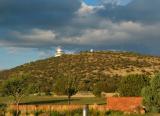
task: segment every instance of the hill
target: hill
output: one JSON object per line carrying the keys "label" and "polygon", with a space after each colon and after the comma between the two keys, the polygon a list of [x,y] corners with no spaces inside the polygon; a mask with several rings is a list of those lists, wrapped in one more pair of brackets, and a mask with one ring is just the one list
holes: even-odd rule
{"label": "hill", "polygon": [[92,53],[90,52],[83,52],[75,54],[69,55],[64,55],[60,57],[52,57],[45,59],[32,62],[19,66],[9,70],[1,71],[0,74],[0,80],[3,80],[13,76],[17,74],[25,73],[29,74],[32,79],[35,83],[41,82],[41,87],[44,86],[52,86],[56,79],[60,77],[64,74],[68,72],[70,72],[70,74],[78,76],[79,80],[80,88],[87,88],[89,91],[91,86],[98,81],[102,80],[106,81],[110,81],[111,78],[107,78],[110,77],[114,78],[114,80],[119,80],[120,79],[116,77],[119,77],[124,76],[130,74],[140,74],[153,75],[159,71],[160,67],[160,57],[150,56],[138,54],[130,52],[123,52],[101,51],[97,51]]}

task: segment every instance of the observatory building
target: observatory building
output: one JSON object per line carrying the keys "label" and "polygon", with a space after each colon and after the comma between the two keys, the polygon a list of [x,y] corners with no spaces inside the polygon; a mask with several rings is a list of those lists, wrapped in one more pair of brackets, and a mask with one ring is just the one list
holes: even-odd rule
{"label": "observatory building", "polygon": [[62,49],[60,48],[62,47],[58,47],[56,48],[55,57],[57,57],[62,56],[64,53]]}

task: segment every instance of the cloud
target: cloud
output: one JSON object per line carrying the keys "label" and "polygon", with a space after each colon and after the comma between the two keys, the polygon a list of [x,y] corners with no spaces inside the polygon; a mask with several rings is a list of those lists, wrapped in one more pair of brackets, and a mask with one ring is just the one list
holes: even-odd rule
{"label": "cloud", "polygon": [[2,0],[0,3],[0,35],[1,33],[0,42],[0,46],[18,47],[29,48],[37,48],[42,50],[42,56],[44,53],[42,49],[49,49],[56,46],[60,45],[72,52],[73,49],[80,50],[93,48],[96,49],[108,49],[129,50],[141,52],[143,53],[160,54],[160,50],[159,46],[160,40],[159,41],[160,33],[160,15],[159,11],[160,1],[158,0],[132,0],[132,2],[125,4],[120,0],[115,2],[111,0],[107,0],[100,5],[88,5],[81,0],[60,0],[62,1],[54,0],[32,0],[27,1],[15,0],[10,1],[8,0]]}
{"label": "cloud", "polygon": [[39,41],[40,43],[51,42],[55,40],[56,36],[56,35],[53,31],[49,30],[34,29],[29,33],[23,33],[15,31],[16,32],[12,32],[12,35],[17,38],[21,39],[27,42],[32,42],[33,43]]}
{"label": "cloud", "polygon": [[57,35],[59,34],[55,32],[50,30],[46,31],[47,30],[40,30],[36,29],[31,31],[28,35],[17,32],[12,35],[12,37],[19,38],[23,39],[19,45],[28,46],[32,47],[36,46],[40,48],[42,47],[45,48],[50,48],[57,45],[61,45],[65,47],[66,48],[72,47],[73,48],[77,48],[81,49],[83,45],[83,48],[93,48],[100,49],[104,48],[109,49],[133,50],[141,52],[148,52],[154,54],[159,54],[159,50],[160,50],[159,46],[160,40],[159,41],[160,33],[160,23],[155,25],[145,25],[143,24],[130,21],[126,22],[115,23],[111,21],[107,20],[109,21],[104,21],[98,24],[97,28],[91,28],[83,30],[80,31],[81,35],[77,36],[78,35],[67,36]]}
{"label": "cloud", "polygon": [[64,44],[69,46],[70,44],[76,46],[83,46],[83,48],[87,48],[104,49],[108,49],[127,50],[140,52],[142,53],[159,54],[160,48],[159,49],[160,38],[159,40],[160,34],[159,35],[160,27],[160,23],[158,23],[154,25],[145,25],[143,24],[130,21],[126,22],[126,21],[118,23],[113,22],[109,21],[105,21],[98,24],[100,25],[96,28],[83,30],[81,36],[75,36],[67,38],[65,37],[63,38],[61,43],[65,43]]}
{"label": "cloud", "polygon": [[105,9],[101,9],[97,14],[105,18],[110,19],[116,21],[134,21],[144,23],[155,23],[160,21],[160,12],[159,14],[160,6],[160,1],[158,0],[132,0],[130,3],[124,6],[108,3],[109,4],[104,4]]}
{"label": "cloud", "polygon": [[76,11],[80,8],[81,4],[81,1],[79,0],[36,0],[24,0],[26,1],[18,0],[11,0],[13,1],[7,0],[1,0],[0,3],[0,25],[6,28],[6,27],[11,28],[31,28],[31,27],[51,28],[62,26],[68,23],[74,16]]}
{"label": "cloud", "polygon": [[83,16],[94,13],[98,10],[105,8],[101,5],[94,6],[92,5],[88,5],[84,2],[82,2],[81,7],[78,11],[77,14],[81,16]]}
{"label": "cloud", "polygon": [[51,30],[34,29],[33,29],[27,32],[15,31],[10,32],[7,39],[0,39],[1,46],[16,47],[28,47],[33,48],[37,47],[38,48],[42,46],[44,47],[43,45],[47,46],[48,44],[53,43],[56,41],[56,36],[57,36],[55,32]]}

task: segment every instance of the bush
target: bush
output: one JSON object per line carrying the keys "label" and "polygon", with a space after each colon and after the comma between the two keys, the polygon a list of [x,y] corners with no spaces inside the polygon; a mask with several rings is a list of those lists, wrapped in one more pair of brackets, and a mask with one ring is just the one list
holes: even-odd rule
{"label": "bush", "polygon": [[5,115],[7,109],[7,105],[5,104],[0,104],[0,116],[3,115],[1,116]]}
{"label": "bush", "polygon": [[125,114],[123,112],[117,111],[100,111],[94,110],[90,110],[89,113],[89,115],[94,116],[123,116]]}
{"label": "bush", "polygon": [[125,114],[123,112],[117,111],[108,111],[104,113],[106,114],[104,115],[111,116],[123,116]]}
{"label": "bush", "polygon": [[150,86],[145,87],[142,91],[143,100],[143,104],[146,106],[146,110],[152,112],[159,112],[160,114],[160,74],[157,74],[151,81],[151,82]]}
{"label": "bush", "polygon": [[21,111],[18,111],[18,114],[16,110],[12,110],[12,112],[11,110],[12,116],[20,116],[21,115]]}
{"label": "bush", "polygon": [[98,82],[100,83],[96,83],[98,84],[94,85],[93,90],[93,94],[97,97],[101,97],[101,93],[103,90],[102,89],[102,85],[103,87],[102,83]]}
{"label": "bush", "polygon": [[59,112],[54,111],[54,112],[51,113],[51,116],[60,116]]}
{"label": "bush", "polygon": [[[96,83],[93,87],[93,94],[96,96],[100,97],[101,96],[101,92],[112,93],[114,93],[117,89],[120,83],[121,77],[116,76],[112,77],[107,76],[106,75],[105,80],[102,80]],[[102,77],[103,76],[104,78],[104,75],[100,76]]]}
{"label": "bush", "polygon": [[129,75],[125,77],[124,77],[121,82],[119,87],[118,90],[120,94],[120,96],[141,96],[141,92],[142,88],[148,86],[149,84],[149,79],[150,81],[149,77],[148,77],[145,75]]}
{"label": "bush", "polygon": [[34,112],[34,116],[38,116],[44,112],[40,110],[38,110]]}
{"label": "bush", "polygon": [[61,112],[53,111],[51,112],[51,116],[82,116],[82,109],[76,109],[78,110],[68,111]]}

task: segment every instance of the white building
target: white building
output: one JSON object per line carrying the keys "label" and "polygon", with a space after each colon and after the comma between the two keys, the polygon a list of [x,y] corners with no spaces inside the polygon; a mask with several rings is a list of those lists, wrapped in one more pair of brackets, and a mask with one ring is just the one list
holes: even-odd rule
{"label": "white building", "polygon": [[92,49],[90,49],[91,54],[93,52],[95,51]]}
{"label": "white building", "polygon": [[62,49],[60,48],[62,47],[58,47],[56,48],[55,57],[57,57],[62,56],[64,53]]}

